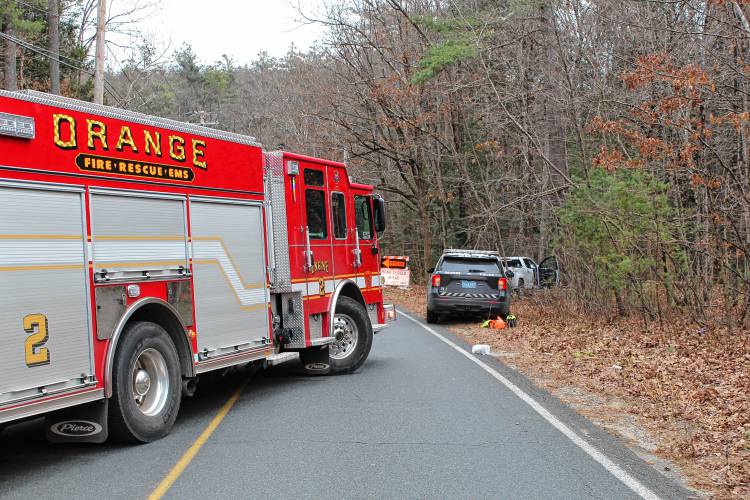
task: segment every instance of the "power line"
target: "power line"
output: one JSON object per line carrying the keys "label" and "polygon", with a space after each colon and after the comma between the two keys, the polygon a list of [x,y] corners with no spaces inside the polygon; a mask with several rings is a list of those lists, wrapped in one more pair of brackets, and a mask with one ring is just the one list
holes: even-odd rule
{"label": "power line", "polygon": [[78,66],[79,60],[72,58],[66,56],[62,54],[54,55],[46,49],[34,45],[29,42],[17,37],[0,32],[0,36],[4,36],[22,45],[27,46],[31,50],[38,52],[47,57],[52,58],[61,58],[59,62],[63,63],[62,58],[72,62],[70,64],[83,71],[87,71],[83,68]]}
{"label": "power line", "polygon": [[76,66],[76,68],[81,70],[86,71],[85,69],[76,65],[80,62],[78,60],[59,54],[58,56],[54,55],[49,51],[41,47],[36,46],[31,43],[27,41],[12,35],[8,35],[7,33],[0,32],[0,36],[17,43],[23,46],[41,54],[47,57],[54,58],[61,58],[59,62],[63,63],[62,59],[66,59],[72,62],[69,64]]}
{"label": "power line", "polygon": [[[0,32],[0,37],[18,44],[27,49],[37,53],[43,56],[56,61],[70,68],[78,70],[87,74],[93,76],[93,72],[78,65],[69,63],[55,56],[45,49],[36,46],[20,38]],[[107,88],[108,93],[120,103],[124,100],[109,81],[104,80],[104,83]],[[73,60],[62,56],[62,58]]]}
{"label": "power line", "polygon": [[[126,69],[123,65],[117,58],[111,49],[107,44],[107,49],[112,56],[114,60],[120,68],[120,73],[127,79],[130,84],[130,87],[140,98],[143,104],[147,103],[147,100],[142,94],[136,87],[135,83],[128,75]],[[129,104],[124,99],[120,101],[126,105]]]}
{"label": "power line", "polygon": [[0,37],[22,46],[22,47],[37,53],[45,57],[55,60],[60,63],[74,69],[90,74],[92,72],[80,66],[69,63],[53,55],[44,49],[35,46],[24,40],[2,32],[0,32]]}

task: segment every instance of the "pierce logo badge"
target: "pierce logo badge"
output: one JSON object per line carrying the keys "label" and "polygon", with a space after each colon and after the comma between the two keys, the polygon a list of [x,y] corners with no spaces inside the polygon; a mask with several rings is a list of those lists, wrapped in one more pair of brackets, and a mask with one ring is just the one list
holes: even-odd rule
{"label": "pierce logo badge", "polygon": [[102,431],[102,426],[96,423],[88,421],[64,421],[56,423],[50,427],[51,432],[63,436],[72,436],[79,437],[95,435]]}

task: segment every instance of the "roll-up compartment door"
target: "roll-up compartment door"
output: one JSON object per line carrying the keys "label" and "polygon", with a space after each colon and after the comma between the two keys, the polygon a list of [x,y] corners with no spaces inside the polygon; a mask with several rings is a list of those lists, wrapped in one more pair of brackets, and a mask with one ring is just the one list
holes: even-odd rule
{"label": "roll-up compartment door", "polygon": [[97,282],[119,280],[136,280],[144,278],[155,278],[178,277],[186,275],[189,269],[187,248],[185,199],[181,197],[166,197],[142,196],[137,193],[112,192],[93,192],[91,205],[92,219],[92,238],[95,278]]}
{"label": "roll-up compartment door", "polygon": [[94,376],[87,268],[83,191],[6,187],[0,186],[0,368],[0,405],[73,390],[95,383]]}
{"label": "roll-up compartment door", "polygon": [[258,202],[250,204],[195,201],[191,199],[190,208],[198,351],[203,359],[262,346],[268,337],[268,293],[266,282],[263,227],[261,206]]}

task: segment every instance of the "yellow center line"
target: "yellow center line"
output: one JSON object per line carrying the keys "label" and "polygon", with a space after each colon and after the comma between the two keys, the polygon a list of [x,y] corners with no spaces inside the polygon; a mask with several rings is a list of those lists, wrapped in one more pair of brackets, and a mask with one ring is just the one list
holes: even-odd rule
{"label": "yellow center line", "polygon": [[251,378],[247,377],[220,410],[201,434],[182,456],[176,464],[147,498],[150,500],[159,500],[166,494],[174,483],[180,476],[221,423],[238,400]]}

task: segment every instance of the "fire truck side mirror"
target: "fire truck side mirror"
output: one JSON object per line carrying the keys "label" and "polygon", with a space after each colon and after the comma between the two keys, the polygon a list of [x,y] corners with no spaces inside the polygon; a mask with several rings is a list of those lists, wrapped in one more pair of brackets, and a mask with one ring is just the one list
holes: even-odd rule
{"label": "fire truck side mirror", "polygon": [[385,200],[379,196],[373,196],[374,220],[374,224],[376,232],[380,235],[384,232],[386,225]]}

